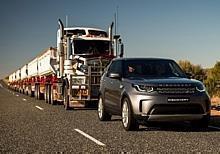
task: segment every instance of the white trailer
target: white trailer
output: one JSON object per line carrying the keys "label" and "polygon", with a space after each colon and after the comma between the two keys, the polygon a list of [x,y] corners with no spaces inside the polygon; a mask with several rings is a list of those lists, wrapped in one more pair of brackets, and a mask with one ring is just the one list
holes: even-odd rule
{"label": "white trailer", "polygon": [[27,87],[27,82],[28,72],[28,68],[27,64],[25,65],[22,67],[21,66],[20,73],[21,79],[20,83],[21,83],[19,92],[20,90],[23,94],[24,93],[28,90],[26,89]]}

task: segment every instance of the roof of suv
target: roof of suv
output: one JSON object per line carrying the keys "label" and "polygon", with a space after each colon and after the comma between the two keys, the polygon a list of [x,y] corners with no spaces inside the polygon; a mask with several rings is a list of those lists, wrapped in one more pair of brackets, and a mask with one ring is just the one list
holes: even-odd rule
{"label": "roof of suv", "polygon": [[169,60],[174,61],[172,59],[164,58],[116,58],[113,60],[126,60],[124,61],[129,60]]}

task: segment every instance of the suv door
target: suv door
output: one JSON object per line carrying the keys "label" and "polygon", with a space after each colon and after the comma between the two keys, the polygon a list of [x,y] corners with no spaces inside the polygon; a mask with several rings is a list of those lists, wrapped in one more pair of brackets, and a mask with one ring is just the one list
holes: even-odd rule
{"label": "suv door", "polygon": [[112,78],[109,77],[110,73],[117,73],[121,75],[122,75],[122,61],[118,60],[114,61],[113,61],[108,70],[107,75],[106,73],[105,86],[105,103],[106,107],[111,113],[115,114],[119,114],[120,112],[120,106],[121,90],[121,81],[120,79],[116,79]]}

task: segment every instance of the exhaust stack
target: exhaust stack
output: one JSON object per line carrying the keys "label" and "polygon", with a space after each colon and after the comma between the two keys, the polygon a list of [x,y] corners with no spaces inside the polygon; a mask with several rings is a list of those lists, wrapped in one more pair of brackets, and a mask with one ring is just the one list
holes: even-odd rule
{"label": "exhaust stack", "polygon": [[112,53],[113,49],[112,49],[113,47],[112,43],[113,45],[113,29],[114,23],[113,21],[109,27],[109,37],[110,41],[109,48],[109,55],[113,55],[115,53]]}
{"label": "exhaust stack", "polygon": [[59,63],[59,73],[60,77],[62,77],[64,72],[64,46],[63,42],[64,36],[64,27],[62,22],[59,18],[58,22],[59,26],[59,36],[58,40],[59,42],[58,47]]}

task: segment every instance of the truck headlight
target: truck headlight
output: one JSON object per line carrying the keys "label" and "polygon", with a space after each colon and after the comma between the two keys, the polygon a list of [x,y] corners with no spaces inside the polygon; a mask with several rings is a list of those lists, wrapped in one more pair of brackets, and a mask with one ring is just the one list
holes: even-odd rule
{"label": "truck headlight", "polygon": [[196,90],[200,92],[204,92],[206,90],[204,85],[202,84],[197,84],[196,86]]}
{"label": "truck headlight", "polygon": [[142,85],[138,85],[136,84],[132,86],[137,90],[137,91],[150,93],[154,91],[154,88],[152,86]]}

